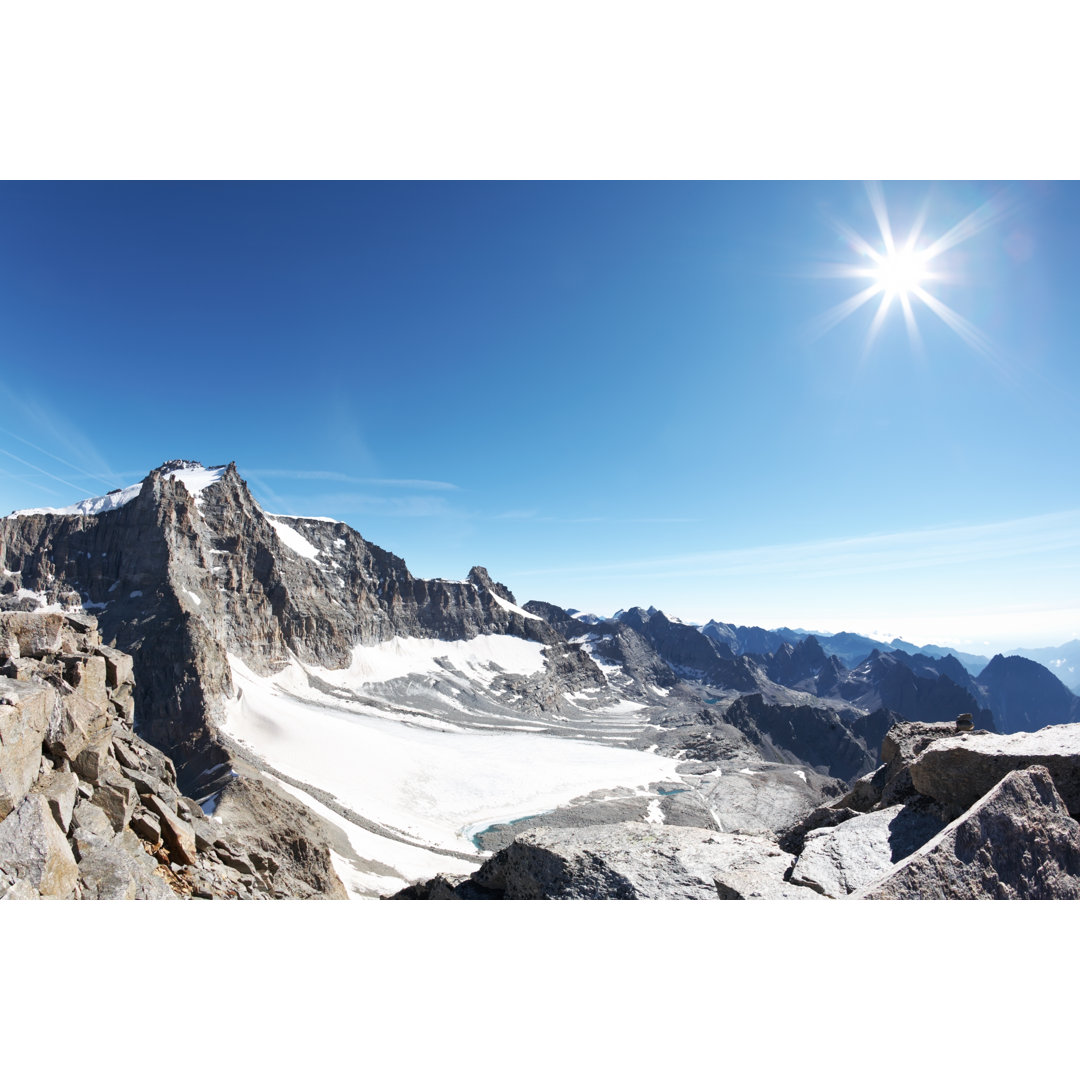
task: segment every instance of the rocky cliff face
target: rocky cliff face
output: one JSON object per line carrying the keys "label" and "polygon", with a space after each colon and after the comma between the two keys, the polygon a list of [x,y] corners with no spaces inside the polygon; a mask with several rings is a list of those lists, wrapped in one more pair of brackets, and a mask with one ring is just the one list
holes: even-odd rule
{"label": "rocky cliff face", "polygon": [[102,644],[94,619],[76,615],[0,612],[0,898],[104,899],[267,898],[294,895],[344,897],[344,890],[318,842],[318,826],[313,819],[295,833],[310,836],[313,849],[306,860],[286,855],[259,836],[245,836],[206,816],[198,804],[179,793],[173,762],[132,730],[133,666],[130,656]]}
{"label": "rocky cliff face", "polygon": [[229,756],[215,736],[214,722],[221,700],[233,691],[227,655],[233,653],[258,674],[278,670],[294,655],[302,661],[331,668],[346,666],[354,645],[377,643],[398,636],[469,639],[480,633],[503,633],[548,643],[559,639],[542,620],[528,618],[479,567],[463,582],[414,579],[401,559],[368,542],[343,523],[265,515],[232,465],[213,470],[220,477],[192,495],[182,477],[197,465],[177,460],[151,472],[137,496],[117,509],[94,515],[30,515],[0,520],[0,551],[8,597],[33,592],[52,604],[76,596],[83,607],[97,611],[103,636],[135,658],[138,731],[179,761],[181,784],[194,795],[207,794],[229,771]]}

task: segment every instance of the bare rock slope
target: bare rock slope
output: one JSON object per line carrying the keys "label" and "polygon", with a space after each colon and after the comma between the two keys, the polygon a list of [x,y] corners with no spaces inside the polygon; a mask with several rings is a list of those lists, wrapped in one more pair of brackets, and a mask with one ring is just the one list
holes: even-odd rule
{"label": "bare rock slope", "polygon": [[206,817],[199,805],[179,792],[172,760],[134,733],[130,716],[134,687],[131,657],[102,644],[94,618],[58,613],[0,612],[0,898],[99,899],[266,898],[293,895],[344,897],[344,889],[333,871],[317,821],[290,822],[293,848],[306,837],[307,850],[282,856],[282,847],[257,832],[232,829]]}

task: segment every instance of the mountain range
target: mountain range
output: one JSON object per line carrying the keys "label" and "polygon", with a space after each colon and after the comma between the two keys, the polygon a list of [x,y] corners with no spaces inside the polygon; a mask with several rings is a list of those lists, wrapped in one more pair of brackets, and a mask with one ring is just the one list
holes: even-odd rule
{"label": "mountain range", "polygon": [[[969,712],[977,729],[1004,736],[1080,720],[1080,701],[1053,672],[1025,657],[957,655],[932,645],[916,651],[854,635],[681,622],[652,607],[624,609],[608,620],[534,600],[524,603],[477,565],[461,580],[415,578],[401,558],[373,544],[343,522],[269,514],[260,507],[235,467],[176,460],[155,469],[141,483],[66,507],[19,511],[0,521],[0,613],[97,620],[79,639],[84,653],[106,648],[132,657],[131,705],[113,705],[113,728],[175,763],[175,787],[154,794],[217,829],[250,871],[243,887],[269,895],[318,895],[387,896],[435,877],[471,874],[528,830],[648,826],[772,837],[879,767],[883,738],[899,722],[942,726]],[[169,863],[190,894],[219,895],[218,870]],[[44,677],[45,652],[28,668],[13,645],[2,672],[10,681]],[[237,854],[255,830],[261,845],[253,859]],[[47,769],[61,772],[67,757],[53,755]],[[80,687],[60,679],[63,695]]]}

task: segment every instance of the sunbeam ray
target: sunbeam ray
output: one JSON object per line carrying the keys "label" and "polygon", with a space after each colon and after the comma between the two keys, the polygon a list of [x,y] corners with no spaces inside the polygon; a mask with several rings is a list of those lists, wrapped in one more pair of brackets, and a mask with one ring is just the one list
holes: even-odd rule
{"label": "sunbeam ray", "polygon": [[830,309],[817,319],[811,326],[811,333],[814,338],[822,336],[882,291],[880,284],[874,283],[856,295]]}

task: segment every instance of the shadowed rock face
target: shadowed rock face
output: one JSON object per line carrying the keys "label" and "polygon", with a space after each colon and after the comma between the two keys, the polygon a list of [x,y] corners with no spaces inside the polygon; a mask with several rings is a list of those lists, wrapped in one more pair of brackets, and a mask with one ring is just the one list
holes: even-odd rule
{"label": "shadowed rock face", "polygon": [[849,781],[874,766],[877,754],[832,709],[809,706],[783,706],[766,703],[761,694],[749,694],[740,698],[730,706],[724,715],[725,722],[739,729],[761,747],[765,757],[774,760],[803,761],[844,781]]}
{"label": "shadowed rock face", "polygon": [[854,895],[866,899],[1080,899],[1080,826],[1069,814],[1046,768],[1038,765],[1011,772],[935,838],[896,867],[891,873]]}

